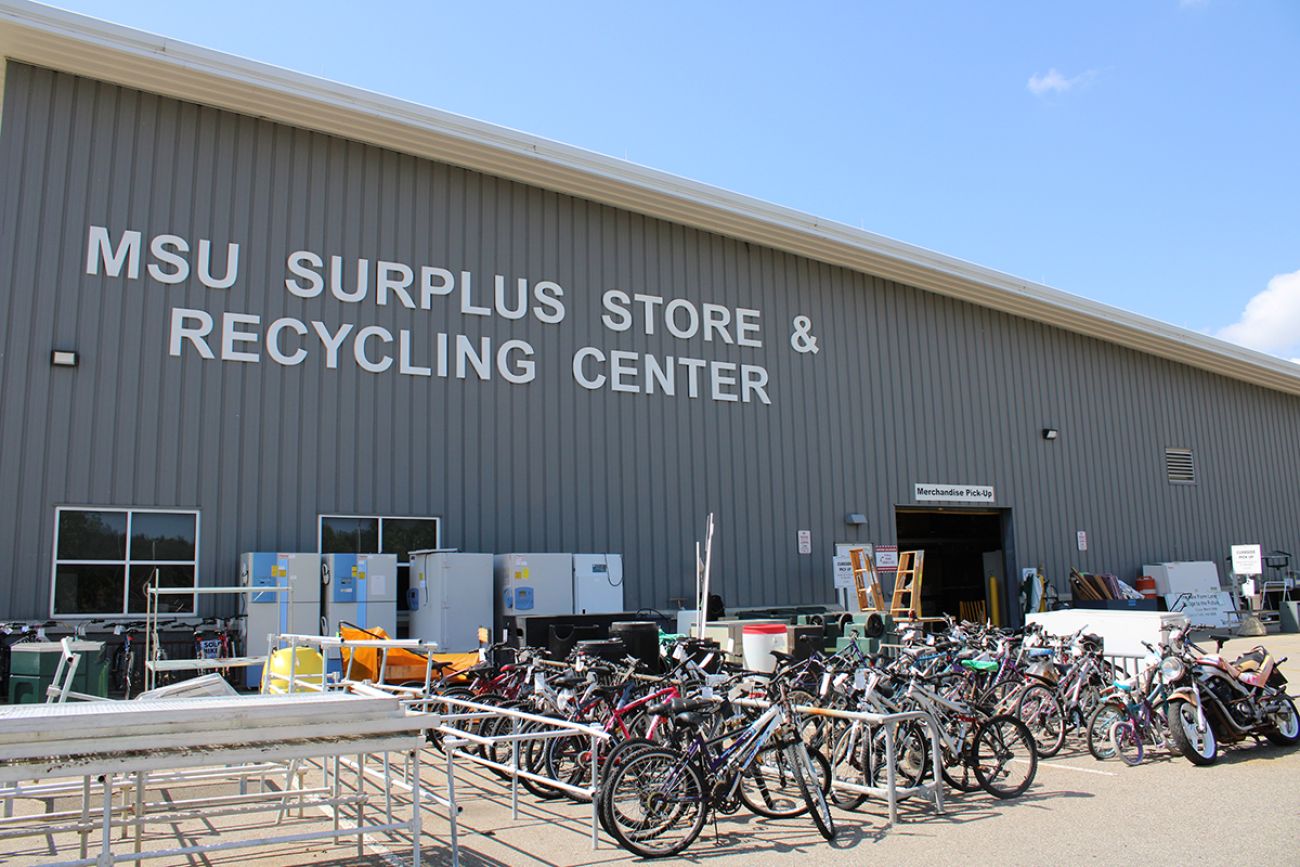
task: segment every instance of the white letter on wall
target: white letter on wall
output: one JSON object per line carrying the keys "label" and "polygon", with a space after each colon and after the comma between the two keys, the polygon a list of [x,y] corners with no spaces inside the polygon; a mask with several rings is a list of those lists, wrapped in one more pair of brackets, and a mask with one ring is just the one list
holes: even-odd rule
{"label": "white letter on wall", "polygon": [[[214,322],[210,314],[205,311],[173,307],[171,319],[169,354],[174,357],[180,357],[182,340],[189,340],[202,358],[209,359],[216,357],[205,339],[213,329]],[[196,326],[187,325],[187,322],[195,322]]]}
{"label": "white letter on wall", "polygon": [[118,277],[125,263],[128,279],[135,279],[139,278],[139,256],[142,237],[140,231],[125,231],[115,251],[113,250],[108,230],[104,227],[91,225],[89,229],[86,269],[88,275],[99,275],[99,261],[104,261],[106,276]]}

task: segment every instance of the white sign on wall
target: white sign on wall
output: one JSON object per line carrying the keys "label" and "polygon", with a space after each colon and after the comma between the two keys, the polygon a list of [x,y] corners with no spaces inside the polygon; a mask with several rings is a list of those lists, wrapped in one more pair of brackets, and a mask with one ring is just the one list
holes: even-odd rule
{"label": "white sign on wall", "polygon": [[835,588],[849,590],[855,589],[851,560],[848,555],[833,557],[834,583]]}
{"label": "white sign on wall", "polygon": [[1257,544],[1251,545],[1234,545],[1230,548],[1234,573],[1240,575],[1262,575],[1262,561],[1261,546]]}
{"label": "white sign on wall", "polygon": [[896,571],[898,566],[898,550],[897,545],[878,545],[875,550],[875,563],[877,571],[886,572]]}
{"label": "white sign on wall", "polygon": [[914,496],[917,501],[935,501],[991,504],[995,502],[994,487],[982,485],[916,483]]}
{"label": "white sign on wall", "polygon": [[811,530],[798,530],[797,536],[798,554],[812,554]]}
{"label": "white sign on wall", "polygon": [[1081,530],[1076,533],[1078,551],[1083,552],[1088,550],[1088,537],[1086,531]]}

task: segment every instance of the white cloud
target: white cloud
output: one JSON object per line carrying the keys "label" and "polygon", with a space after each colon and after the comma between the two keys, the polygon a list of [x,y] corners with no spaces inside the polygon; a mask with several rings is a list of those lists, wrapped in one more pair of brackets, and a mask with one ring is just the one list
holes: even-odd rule
{"label": "white cloud", "polygon": [[1097,70],[1089,70],[1073,77],[1066,77],[1054,67],[1049,69],[1047,73],[1031,75],[1027,83],[1028,90],[1036,96],[1044,96],[1056,93],[1064,93],[1087,84],[1097,75]]}
{"label": "white cloud", "polygon": [[[1249,300],[1238,321],[1218,331],[1216,337],[1250,348],[1287,357],[1300,349],[1300,270],[1289,273],[1279,274],[1270,279],[1265,289]],[[1300,364],[1300,359],[1290,359]]]}

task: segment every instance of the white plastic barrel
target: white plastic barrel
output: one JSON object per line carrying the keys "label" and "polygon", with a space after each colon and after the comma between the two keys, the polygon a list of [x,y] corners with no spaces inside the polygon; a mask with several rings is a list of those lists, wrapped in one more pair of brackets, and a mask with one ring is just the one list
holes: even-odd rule
{"label": "white plastic barrel", "polygon": [[778,623],[770,624],[750,624],[743,627],[742,639],[745,667],[753,671],[772,672],[776,665],[776,659],[770,654],[773,650],[786,652],[788,648],[786,624]]}

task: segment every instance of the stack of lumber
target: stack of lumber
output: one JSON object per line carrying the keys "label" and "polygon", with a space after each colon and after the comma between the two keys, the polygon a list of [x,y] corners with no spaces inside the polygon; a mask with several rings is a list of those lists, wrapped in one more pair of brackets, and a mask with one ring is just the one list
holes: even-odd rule
{"label": "stack of lumber", "polygon": [[1116,576],[1108,574],[1096,574],[1082,573],[1072,567],[1070,580],[1073,596],[1077,600],[1088,600],[1093,601],[1116,600],[1124,598],[1120,583]]}

